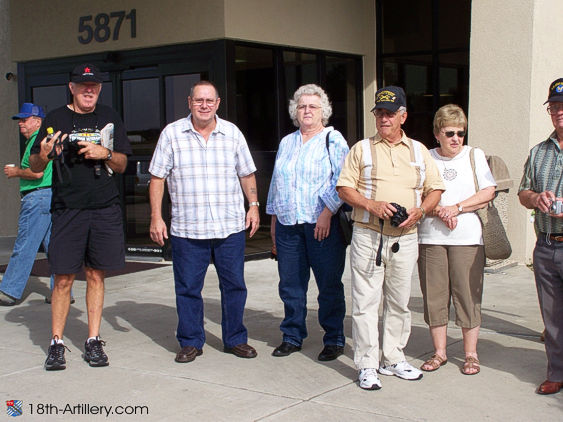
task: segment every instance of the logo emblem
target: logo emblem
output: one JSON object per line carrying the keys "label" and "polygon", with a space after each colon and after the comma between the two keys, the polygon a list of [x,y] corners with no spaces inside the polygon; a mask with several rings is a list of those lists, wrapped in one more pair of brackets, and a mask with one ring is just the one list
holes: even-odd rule
{"label": "logo emblem", "polygon": [[384,90],[377,95],[376,103],[385,102],[389,102],[394,103],[396,99],[396,95],[392,92],[387,90]]}
{"label": "logo emblem", "polygon": [[556,82],[551,88],[551,90],[557,93],[563,93],[563,82]]}
{"label": "logo emblem", "polygon": [[23,401],[19,400],[8,400],[7,402],[6,400],[7,409],[7,413],[8,415],[13,417],[20,416],[23,414]]}

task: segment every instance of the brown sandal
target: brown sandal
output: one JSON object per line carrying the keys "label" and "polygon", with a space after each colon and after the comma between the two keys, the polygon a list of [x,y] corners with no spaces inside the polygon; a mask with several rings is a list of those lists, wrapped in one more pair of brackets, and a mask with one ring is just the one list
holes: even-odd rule
{"label": "brown sandal", "polygon": [[429,359],[424,362],[420,369],[427,372],[431,372],[436,370],[447,363],[447,359],[448,358],[444,359],[436,354],[433,354]]}
{"label": "brown sandal", "polygon": [[[475,375],[479,373],[480,371],[480,363],[478,359],[476,357],[472,356],[468,356],[465,358],[465,362],[461,371],[464,375]],[[473,372],[469,372],[474,369],[477,371]]]}

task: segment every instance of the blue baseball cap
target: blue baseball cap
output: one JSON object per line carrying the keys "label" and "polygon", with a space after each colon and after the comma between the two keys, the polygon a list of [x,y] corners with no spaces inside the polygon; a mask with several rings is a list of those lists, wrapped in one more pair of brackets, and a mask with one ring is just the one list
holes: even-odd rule
{"label": "blue baseball cap", "polygon": [[15,120],[27,118],[33,116],[44,118],[45,114],[42,107],[31,103],[23,103],[18,114],[12,116],[12,119]]}

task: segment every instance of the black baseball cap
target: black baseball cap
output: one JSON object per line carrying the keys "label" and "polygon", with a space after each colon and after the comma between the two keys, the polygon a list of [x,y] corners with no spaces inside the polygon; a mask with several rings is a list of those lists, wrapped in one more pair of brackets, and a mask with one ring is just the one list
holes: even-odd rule
{"label": "black baseball cap", "polygon": [[376,91],[375,98],[375,105],[371,112],[375,111],[377,109],[384,109],[388,110],[392,112],[396,112],[400,107],[406,107],[406,95],[404,91],[401,87],[393,86],[386,86]]}
{"label": "black baseball cap", "polygon": [[549,102],[563,102],[563,78],[558,78],[560,79],[557,79],[551,83],[548,92],[548,98],[546,102],[544,104],[548,103]]}
{"label": "black baseball cap", "polygon": [[82,64],[75,67],[72,71],[70,81],[77,83],[89,82],[102,83],[102,76],[99,70],[95,65],[89,64]]}

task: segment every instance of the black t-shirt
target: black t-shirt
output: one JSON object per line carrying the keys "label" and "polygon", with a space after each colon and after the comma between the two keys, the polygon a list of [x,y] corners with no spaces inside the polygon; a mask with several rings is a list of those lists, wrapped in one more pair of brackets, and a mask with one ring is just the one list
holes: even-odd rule
{"label": "black t-shirt", "polygon": [[[64,144],[63,154],[64,162],[53,166],[52,184],[53,188],[52,205],[52,210],[67,208],[82,209],[92,209],[103,208],[119,202],[119,193],[115,182],[107,170],[103,160],[94,160],[86,159],[77,153],[80,147],[72,144],[68,137]],[[131,155],[131,149],[124,125],[119,115],[109,107],[98,104],[93,113],[83,114],[76,113],[66,106],[54,110],[48,114],[44,120],[31,150],[31,154],[40,153],[40,142],[46,135],[46,129],[51,126],[55,133],[60,130],[64,134],[70,134],[75,139],[98,139],[102,136],[113,136],[113,151]]]}

